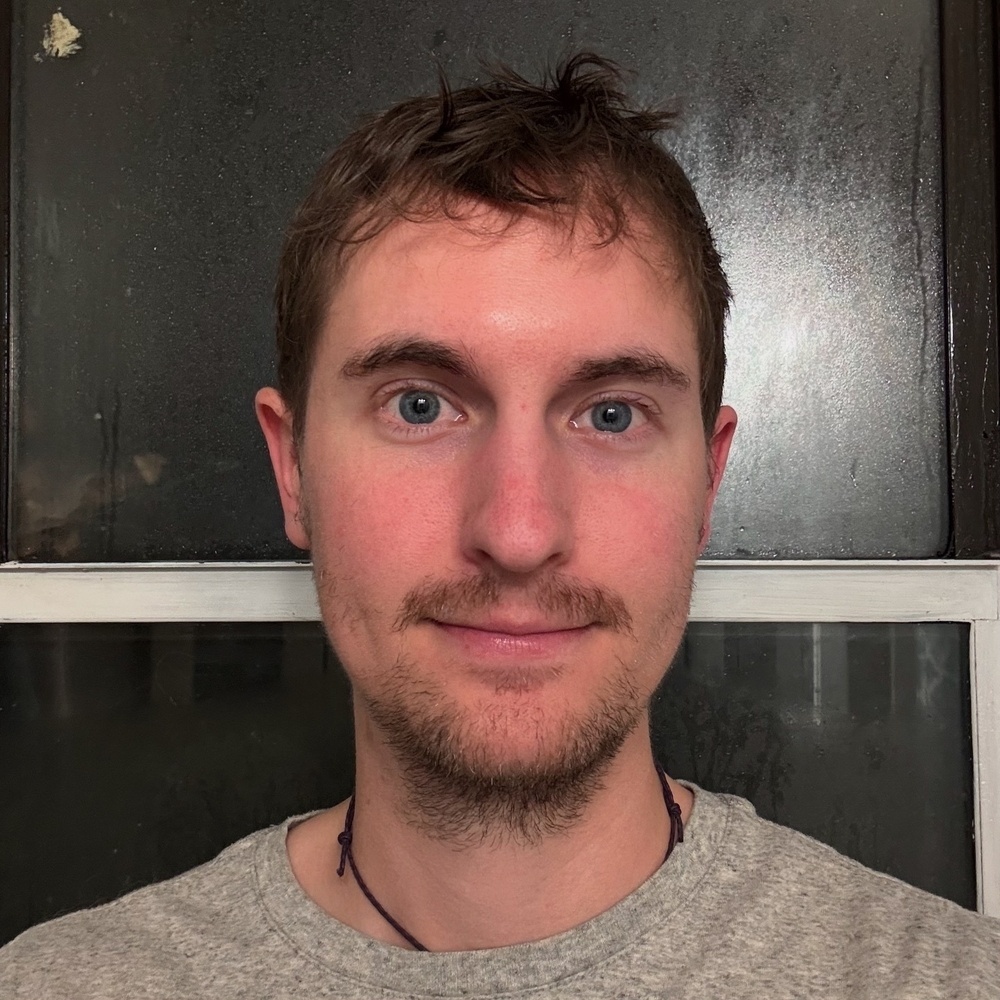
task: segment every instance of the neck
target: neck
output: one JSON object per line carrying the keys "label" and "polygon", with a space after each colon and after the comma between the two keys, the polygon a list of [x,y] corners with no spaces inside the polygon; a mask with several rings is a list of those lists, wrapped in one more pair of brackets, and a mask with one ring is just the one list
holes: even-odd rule
{"label": "neck", "polygon": [[[490,948],[542,939],[575,927],[611,907],[645,882],[662,865],[671,826],[644,726],[625,743],[575,824],[561,833],[530,844],[508,838],[489,838],[459,845],[429,834],[407,814],[405,790],[398,787],[398,773],[373,754],[358,753],[353,846],[355,860],[371,891],[390,914],[430,950],[450,951]],[[378,914],[350,874],[337,878],[338,835],[343,828],[347,802],[294,828],[287,841],[292,868],[305,891],[331,915],[359,931],[390,944],[409,947],[403,938]],[[686,823],[691,810],[692,794],[672,780],[671,789]]]}

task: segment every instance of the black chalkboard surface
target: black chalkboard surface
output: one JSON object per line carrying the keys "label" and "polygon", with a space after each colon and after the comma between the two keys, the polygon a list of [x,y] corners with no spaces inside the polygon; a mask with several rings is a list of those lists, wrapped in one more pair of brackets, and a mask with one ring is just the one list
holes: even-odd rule
{"label": "black chalkboard surface", "polygon": [[735,291],[728,398],[741,411],[742,423],[716,519],[712,556],[929,556],[942,552],[948,537],[937,4],[794,0],[613,0],[487,3],[482,0],[331,2],[68,0],[61,7],[25,0],[15,5],[12,99],[13,558],[32,560],[269,559],[296,555],[283,537],[277,501],[251,407],[252,393],[273,376],[269,297],[282,229],[321,157],[362,114],[433,86],[438,62],[458,82],[475,74],[479,56],[502,58],[527,74],[571,47],[590,47],[638,71],[634,90],[644,100],[679,97],[686,120],[670,144],[693,177],[718,235]]}

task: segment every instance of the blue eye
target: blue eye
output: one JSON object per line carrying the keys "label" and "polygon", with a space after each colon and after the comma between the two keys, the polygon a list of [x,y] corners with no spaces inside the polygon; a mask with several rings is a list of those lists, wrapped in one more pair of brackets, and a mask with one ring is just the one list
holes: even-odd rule
{"label": "blue eye", "polygon": [[618,433],[625,431],[630,425],[632,421],[632,409],[629,404],[621,400],[605,400],[595,405],[591,410],[593,425],[597,430]]}
{"label": "blue eye", "polygon": [[440,415],[441,405],[438,395],[424,390],[412,390],[404,393],[399,397],[398,410],[400,415],[406,422],[414,424],[430,424]]}

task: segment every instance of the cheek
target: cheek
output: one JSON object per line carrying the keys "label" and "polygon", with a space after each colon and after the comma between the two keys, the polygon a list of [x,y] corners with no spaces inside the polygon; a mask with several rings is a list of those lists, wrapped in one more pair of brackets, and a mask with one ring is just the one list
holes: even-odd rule
{"label": "cheek", "polygon": [[632,665],[637,677],[651,690],[658,685],[681,640],[689,612],[691,585],[698,554],[701,516],[697,495],[689,489],[681,490],[659,484],[623,492],[624,508],[620,517],[606,518],[596,565],[600,567],[601,581],[624,597],[633,617],[634,640]]}
{"label": "cheek", "polygon": [[579,534],[580,540],[593,539],[592,547],[606,565],[617,565],[632,580],[650,582],[663,579],[665,571],[682,568],[693,556],[697,547],[705,489],[695,489],[690,476],[664,482],[661,478],[645,477],[638,481],[605,493],[601,502],[588,505]]}
{"label": "cheek", "polygon": [[308,484],[313,561],[337,583],[341,598],[355,605],[366,605],[369,613],[397,612],[404,596],[421,577],[433,572],[446,550],[447,511],[441,497],[442,489],[429,490],[426,474],[408,475],[396,466],[378,471],[375,464],[351,463],[350,467],[323,466],[321,475],[310,477]]}

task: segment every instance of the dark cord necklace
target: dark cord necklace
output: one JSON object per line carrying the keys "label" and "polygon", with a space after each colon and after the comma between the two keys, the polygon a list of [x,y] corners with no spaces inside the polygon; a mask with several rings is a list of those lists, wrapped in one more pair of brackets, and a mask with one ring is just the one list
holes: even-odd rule
{"label": "dark cord necklace", "polygon": [[[342,878],[348,865],[363,894],[388,924],[395,930],[415,949],[419,951],[429,950],[400,925],[377,900],[363,879],[354,859],[352,848],[353,826],[355,807],[355,799],[353,795],[350,800],[345,821],[345,827],[338,837],[341,848],[341,859],[336,873]],[[665,803],[670,820],[670,831],[664,864],[669,858],[676,845],[683,842],[683,825],[680,807],[674,799],[664,770],[657,766]]]}

